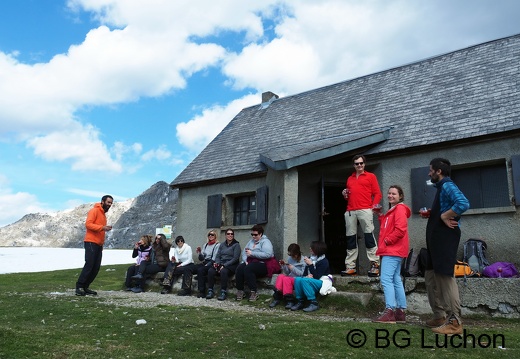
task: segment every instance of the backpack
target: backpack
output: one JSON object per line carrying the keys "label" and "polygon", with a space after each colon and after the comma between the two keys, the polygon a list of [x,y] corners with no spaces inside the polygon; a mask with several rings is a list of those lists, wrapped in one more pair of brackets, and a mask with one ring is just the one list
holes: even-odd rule
{"label": "backpack", "polygon": [[415,251],[411,248],[407,257],[402,261],[401,268],[401,275],[404,277],[413,277],[421,275],[420,267],[419,262],[419,251]]}
{"label": "backpack", "polygon": [[466,262],[471,268],[475,273],[482,274],[485,267],[490,265],[486,257],[485,253],[487,249],[487,245],[485,241],[480,239],[468,239],[464,244],[464,253],[463,262]]}
{"label": "backpack", "polygon": [[454,267],[454,276],[458,278],[462,277],[466,278],[467,277],[476,277],[480,276],[480,274],[476,272],[470,267],[468,263],[460,261],[457,261]]}
{"label": "backpack", "polygon": [[518,276],[518,271],[514,265],[514,264],[507,262],[496,262],[484,268],[483,275],[492,278],[507,278],[514,277]]}

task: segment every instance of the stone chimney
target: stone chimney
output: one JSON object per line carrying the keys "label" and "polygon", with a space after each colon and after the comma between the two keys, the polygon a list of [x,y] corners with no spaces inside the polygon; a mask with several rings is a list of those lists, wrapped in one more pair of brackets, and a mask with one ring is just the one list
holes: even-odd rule
{"label": "stone chimney", "polygon": [[[262,93],[262,103],[272,102],[274,100],[279,98],[280,97],[272,92],[269,91],[267,92]],[[274,99],[272,98],[275,97]]]}

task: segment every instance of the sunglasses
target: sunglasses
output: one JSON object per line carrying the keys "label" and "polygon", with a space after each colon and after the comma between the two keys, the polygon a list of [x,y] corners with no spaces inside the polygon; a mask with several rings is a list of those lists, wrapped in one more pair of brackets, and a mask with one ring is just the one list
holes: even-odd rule
{"label": "sunglasses", "polygon": [[234,233],[226,233],[226,235],[234,235]]}
{"label": "sunglasses", "polygon": [[211,233],[207,235],[209,236],[207,237],[214,236],[216,235],[212,233]]}
{"label": "sunglasses", "polygon": [[360,166],[364,164],[364,162],[354,162],[355,167],[356,166]]}
{"label": "sunglasses", "polygon": [[256,237],[254,236],[259,236],[259,233],[251,233],[251,236]]}

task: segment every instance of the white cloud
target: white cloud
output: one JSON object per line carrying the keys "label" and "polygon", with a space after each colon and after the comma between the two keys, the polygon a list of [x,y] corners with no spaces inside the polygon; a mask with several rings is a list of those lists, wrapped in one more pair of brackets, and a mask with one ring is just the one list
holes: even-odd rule
{"label": "white cloud", "polygon": [[13,193],[10,187],[8,178],[4,175],[0,173],[0,227],[15,222],[28,213],[32,213],[45,212],[43,205],[38,202],[37,197],[26,192],[19,192]]}
{"label": "white cloud", "polygon": [[122,165],[112,159],[104,143],[100,141],[98,131],[90,125],[84,126],[77,124],[61,131],[52,132],[46,135],[36,137],[27,141],[28,145],[34,149],[35,154],[43,158],[48,161],[71,161],[72,169],[81,171],[94,170],[108,170],[117,173],[122,172]]}
{"label": "white cloud", "polygon": [[170,158],[171,156],[171,152],[167,150],[165,146],[160,146],[159,148],[145,152],[141,157],[142,160],[147,161],[155,160],[162,161]]}
{"label": "white cloud", "polygon": [[233,118],[244,108],[261,102],[261,95],[255,94],[253,95],[248,95],[242,98],[232,101],[224,106],[216,105],[210,108],[203,110],[201,115],[197,116],[188,122],[179,123],[176,128],[178,142],[193,152],[200,152],[229,122]]}

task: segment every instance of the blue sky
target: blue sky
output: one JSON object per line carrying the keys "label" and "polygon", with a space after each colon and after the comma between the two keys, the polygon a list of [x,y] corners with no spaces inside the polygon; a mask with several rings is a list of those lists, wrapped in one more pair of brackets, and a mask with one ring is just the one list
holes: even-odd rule
{"label": "blue sky", "polygon": [[3,0],[0,5],[0,226],[15,222],[27,213],[61,211],[88,202],[97,202],[103,194],[110,193],[118,200],[132,199],[158,181],[171,182],[241,109],[260,103],[261,92],[269,91],[286,96],[354,78],[520,32],[520,2],[513,0],[422,0],[357,0],[289,0],[285,1],[201,0],[180,1],[168,0]]}

